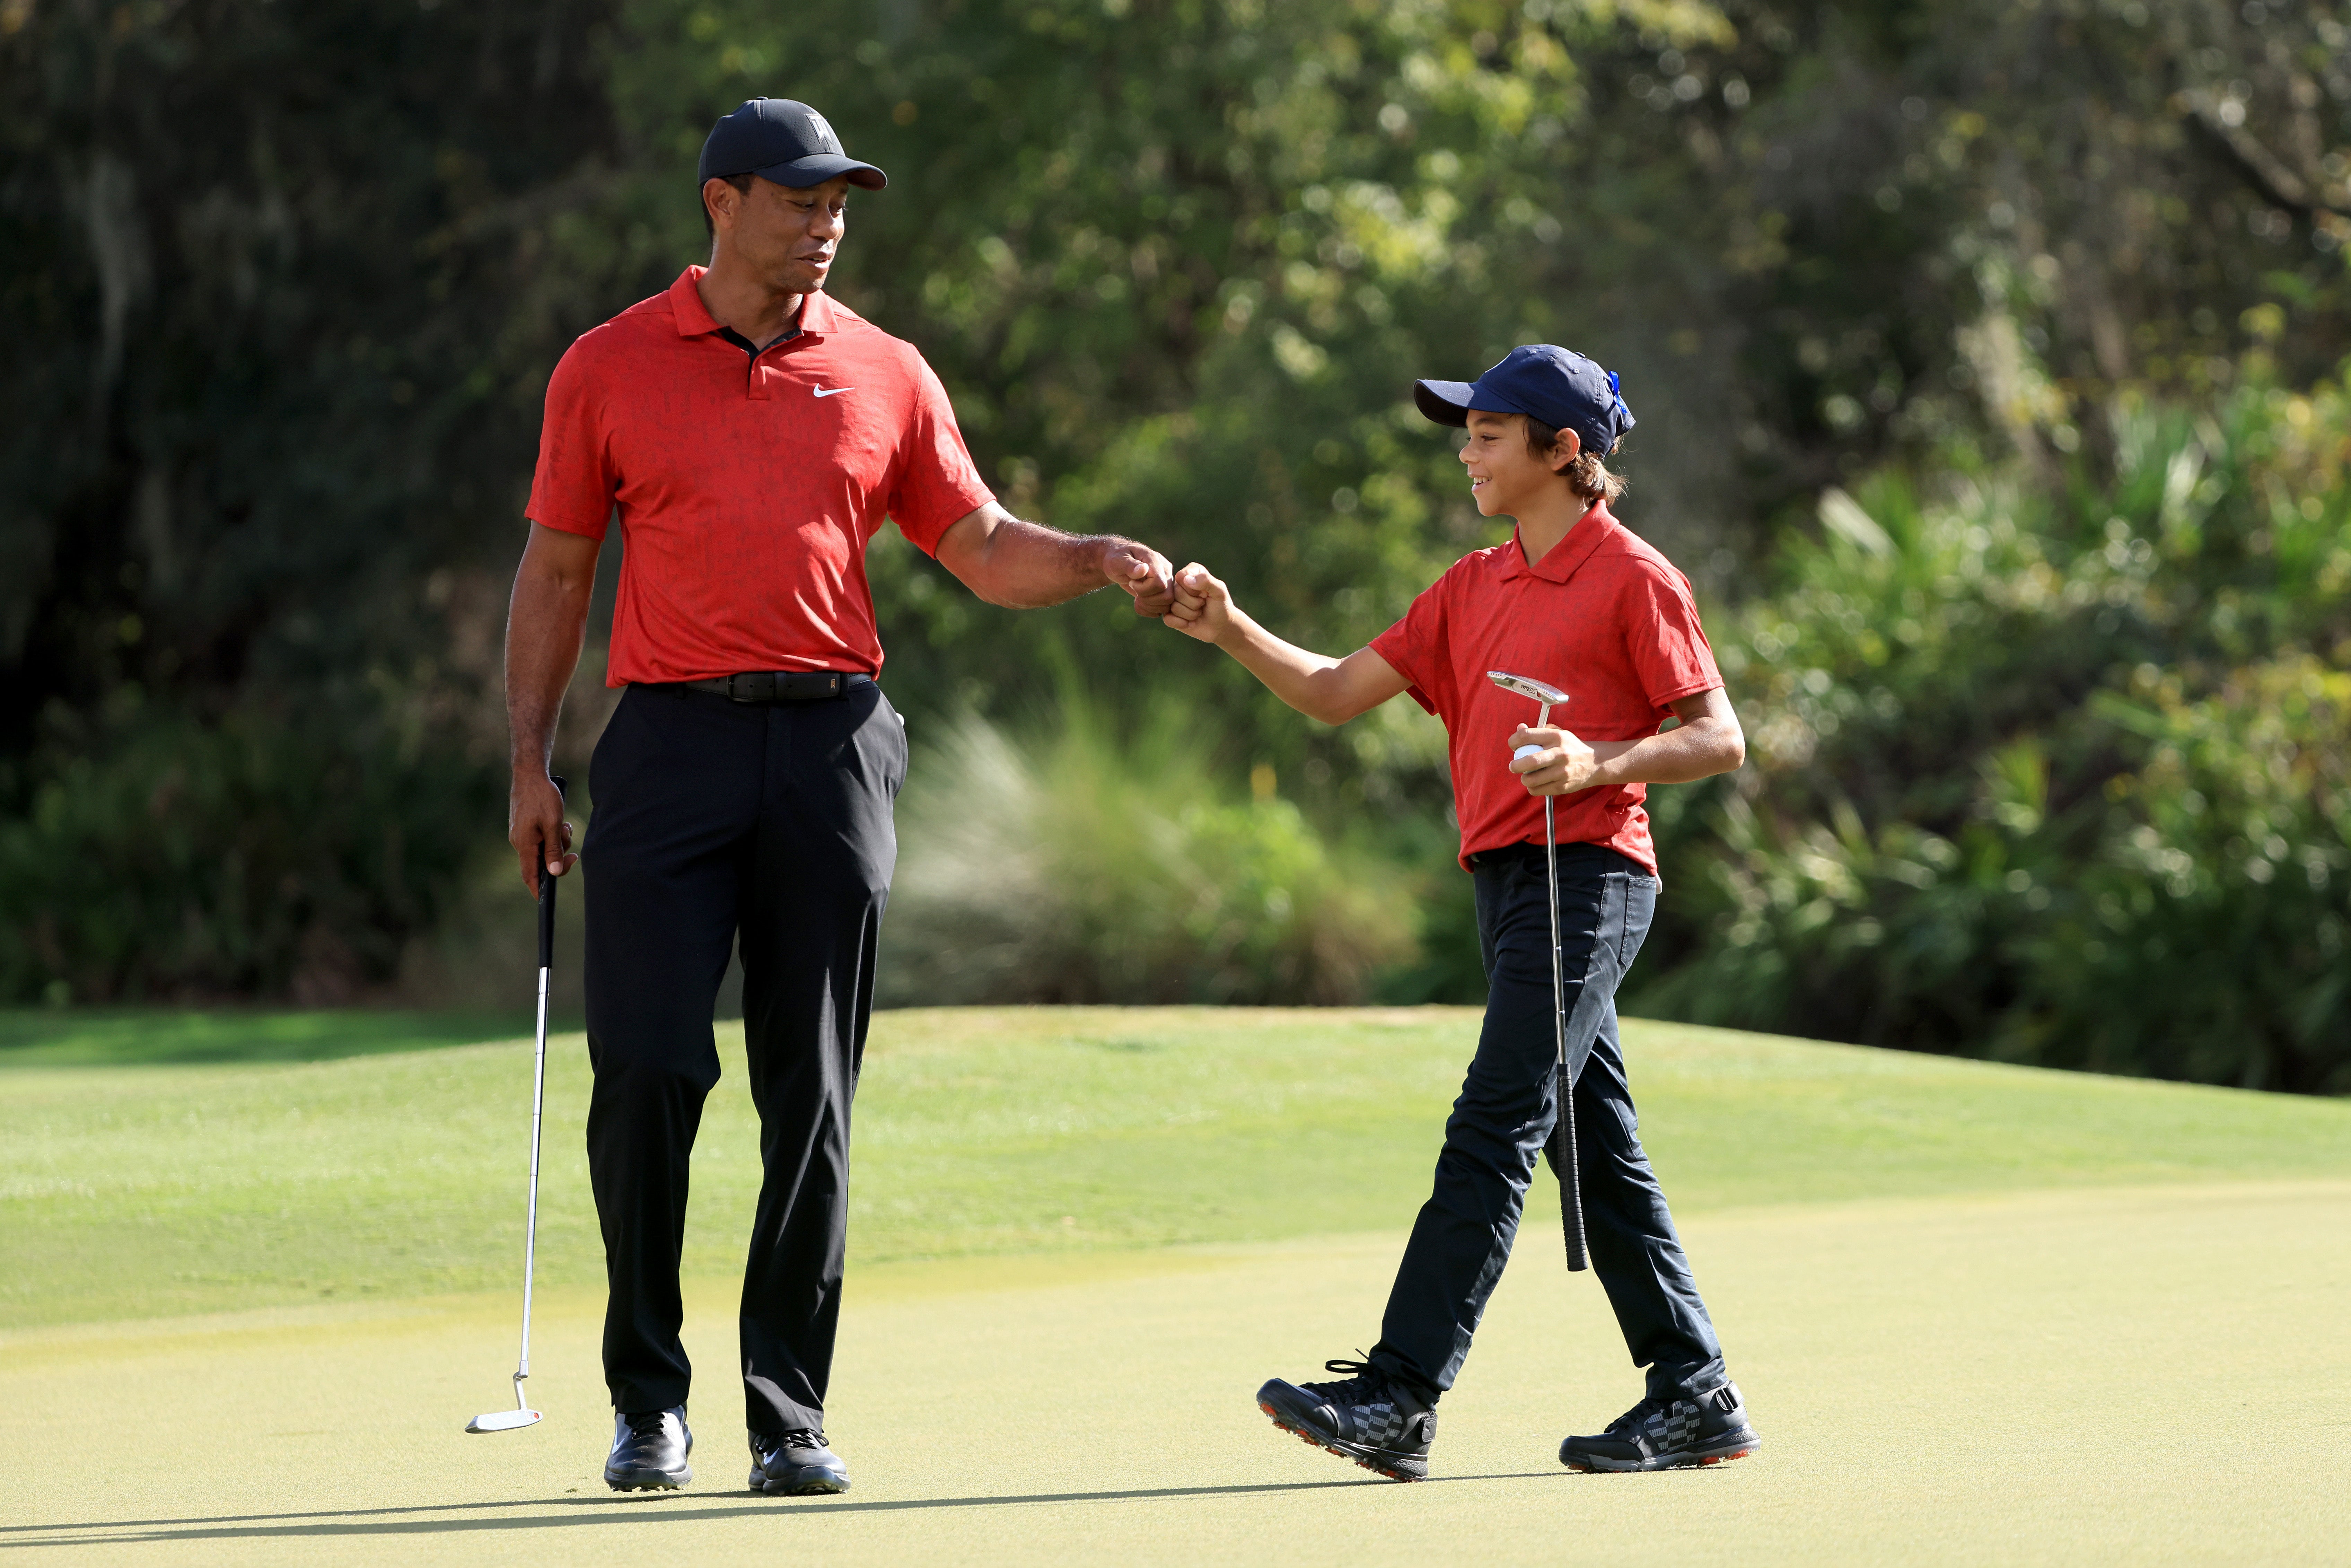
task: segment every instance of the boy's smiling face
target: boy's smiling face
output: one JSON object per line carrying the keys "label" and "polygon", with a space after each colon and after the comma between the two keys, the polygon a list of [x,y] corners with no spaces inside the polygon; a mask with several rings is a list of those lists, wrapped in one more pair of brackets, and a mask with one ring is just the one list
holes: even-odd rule
{"label": "boy's smiling face", "polygon": [[1473,500],[1483,517],[1520,517],[1521,510],[1565,482],[1560,471],[1580,453],[1580,440],[1573,431],[1563,430],[1548,459],[1537,457],[1527,446],[1525,416],[1472,410],[1468,414],[1468,439],[1459,455],[1471,480]]}

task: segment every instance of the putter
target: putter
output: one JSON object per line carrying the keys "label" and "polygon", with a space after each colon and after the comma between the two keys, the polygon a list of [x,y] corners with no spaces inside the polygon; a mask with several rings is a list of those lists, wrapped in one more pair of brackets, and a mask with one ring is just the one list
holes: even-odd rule
{"label": "putter", "polygon": [[[1554,1164],[1560,1180],[1567,1266],[1571,1272],[1587,1269],[1584,1226],[1581,1208],[1577,1146],[1572,1100],[1573,1082],[1567,1053],[1567,1019],[1561,946],[1557,882],[1554,796],[1543,797],[1553,988],[1558,1112],[1556,1125],[1560,1146],[1554,1152]],[[1570,695],[1548,684],[1499,671],[1489,671],[1489,678],[1499,688],[1538,702],[1540,708],[1536,728],[1546,727],[1551,708],[1569,703]],[[1541,747],[1527,745],[1514,753],[1514,759],[1540,751]]]}
{"label": "putter", "polygon": [[[549,990],[558,881],[541,863],[538,875],[538,957],[537,1025],[526,1245],[526,1263],[520,1347],[517,1367],[513,1376],[516,1408],[477,1415],[465,1427],[467,1433],[490,1433],[517,1429],[541,1421],[542,1413],[527,1406],[522,1385],[529,1375],[529,1345],[535,1258],[536,1213],[538,1181]],[[564,779],[552,779],[560,797],[566,789]]]}

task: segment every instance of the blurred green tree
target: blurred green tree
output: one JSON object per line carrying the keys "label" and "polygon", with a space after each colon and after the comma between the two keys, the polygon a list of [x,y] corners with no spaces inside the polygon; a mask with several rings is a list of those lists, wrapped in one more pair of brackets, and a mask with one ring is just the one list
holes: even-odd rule
{"label": "blurred green tree", "polygon": [[2107,422],[2116,475],[2051,492],[2020,464],[1971,472],[1959,460],[1917,481],[1891,471],[1823,501],[1821,538],[1792,539],[1781,554],[1775,588],[1718,630],[1725,674],[1756,716],[1748,771],[1702,792],[1677,792],[1660,827],[1680,894],[1668,903],[1635,1006],[1711,1021],[2038,1062],[2325,1092],[2351,1091],[2351,401],[2336,384],[2301,395],[2256,380],[2204,413],[2126,401]]}
{"label": "blurred green tree", "polygon": [[[2078,531],[2131,508],[2096,498],[2143,477],[2115,400],[2187,408],[2237,397],[2250,355],[2262,385],[2294,396],[2351,351],[2343,7],[2002,0],[1803,5],[1707,0],[558,0],[486,8],[385,1],[114,7],[0,0],[0,312],[11,357],[0,443],[0,989],[16,996],[364,986],[444,903],[457,864],[496,841],[496,632],[546,373],[569,337],[661,287],[705,250],[690,172],[710,119],[754,92],[814,99],[893,185],[856,202],[838,291],[940,367],[985,469],[1013,506],[1068,528],[1117,528],[1212,563],[1289,635],[1337,650],[1374,633],[1454,556],[1500,537],[1467,506],[1447,439],[1408,409],[1413,376],[1472,374],[1519,340],[1567,340],[1621,370],[1639,412],[1625,513],[1719,601],[1819,595],[1773,553],[1841,549],[1815,503],[1838,483],[1887,531],[1896,512],[1862,476],[1957,466],[2018,501],[2017,533],[2050,541],[1983,556],[2003,581],[2071,568]],[[894,689],[917,716],[1015,713],[1071,667],[1130,708],[1168,690],[1217,723],[1198,742],[1231,779],[1263,765],[1315,824],[1378,821],[1421,856],[1445,792],[1434,728],[1402,704],[1338,733],[1305,726],[1219,662],[1095,602],[1053,615],[999,616],[887,534],[873,559]],[[152,830],[170,736],[285,736],[411,788],[359,804],[190,743],[273,821],[307,823],[302,868],[230,900],[205,883],[231,843],[217,825],[123,916],[100,870]],[[1974,799],[1987,758],[2110,679],[2049,693],[2016,643],[1951,634],[1982,674],[1917,695],[1942,724],[1863,764],[1849,800],[1865,833]],[[2180,678],[2176,703],[2142,709],[2181,726],[2231,687],[2152,632],[2134,659]],[[1750,800],[1759,833],[1837,821],[1823,792]],[[234,940],[124,940],[108,934],[250,909]],[[1792,733],[1817,693],[1738,690],[1761,734]],[[1706,801],[1667,792],[1683,856],[1706,856]],[[2297,632],[2252,640],[2230,671],[2325,649]],[[1459,954],[1428,953],[1416,995],[1475,985]],[[2096,624],[2034,630],[2084,671]],[[2230,568],[2199,557],[2166,580],[2220,587]],[[1693,928],[1658,950],[1728,961]],[[392,898],[379,839],[396,828],[402,893]],[[594,729],[586,674],[569,746]],[[1959,1023],[1918,1024],[1904,1039],[1955,1040]],[[1862,1028],[1799,1009],[1799,1028]]]}
{"label": "blurred green tree", "polygon": [[496,821],[497,593],[468,570],[511,554],[561,277],[539,289],[550,226],[608,177],[620,152],[604,91],[600,14],[565,0],[523,8],[362,3],[91,6],[15,2],[0,7],[0,303],[8,355],[0,482],[0,995],[354,994],[386,978],[406,936],[429,925]]}

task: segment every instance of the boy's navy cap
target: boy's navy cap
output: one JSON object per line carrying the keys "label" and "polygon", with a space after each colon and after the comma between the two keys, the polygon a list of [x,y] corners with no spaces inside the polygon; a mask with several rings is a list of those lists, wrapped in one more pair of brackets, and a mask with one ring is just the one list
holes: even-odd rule
{"label": "boy's navy cap", "polygon": [[1604,457],[1613,454],[1619,439],[1637,423],[1619,392],[1619,378],[1582,355],[1551,344],[1517,347],[1473,382],[1424,380],[1415,383],[1416,404],[1428,419],[1445,425],[1465,426],[1468,411],[1524,414],[1553,428],[1575,430],[1584,450]]}
{"label": "boy's navy cap", "polygon": [[700,154],[697,185],[713,179],[750,173],[788,187],[809,188],[845,174],[853,185],[875,191],[886,186],[886,175],[876,167],[847,157],[833,129],[817,110],[797,100],[754,98],[716,122]]}

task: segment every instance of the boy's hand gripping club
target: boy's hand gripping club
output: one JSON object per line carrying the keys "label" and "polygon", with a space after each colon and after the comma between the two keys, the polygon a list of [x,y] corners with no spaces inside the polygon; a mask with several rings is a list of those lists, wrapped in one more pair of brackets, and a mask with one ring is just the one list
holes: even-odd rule
{"label": "boy's hand gripping club", "polygon": [[[1580,1198],[1580,1176],[1572,1096],[1573,1087],[1567,1050],[1567,1013],[1564,991],[1557,881],[1554,797],[1543,797],[1556,1055],[1555,1083],[1558,1106],[1552,1155],[1560,1183],[1567,1265],[1571,1271],[1583,1271],[1587,1266],[1585,1238]],[[1499,688],[1538,702],[1540,708],[1536,728],[1546,727],[1551,708],[1569,703],[1570,695],[1548,684],[1499,671],[1489,671],[1489,678]],[[1541,750],[1531,746],[1520,747],[1513,759]]]}

